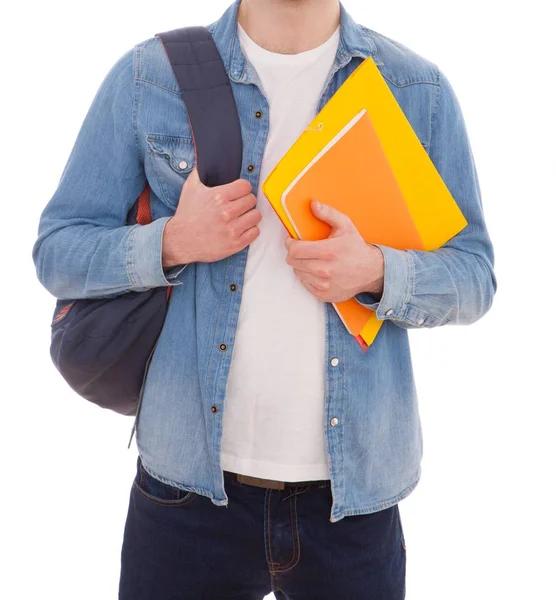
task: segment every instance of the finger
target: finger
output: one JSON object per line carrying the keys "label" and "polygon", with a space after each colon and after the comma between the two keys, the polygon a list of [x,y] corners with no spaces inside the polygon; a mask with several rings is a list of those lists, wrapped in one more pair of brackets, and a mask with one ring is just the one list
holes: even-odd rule
{"label": "finger", "polygon": [[324,302],[326,302],[324,295],[325,292],[323,292],[316,288],[315,286],[308,282],[302,281],[300,279],[300,283],[312,294],[320,300]]}
{"label": "finger", "polygon": [[247,195],[253,190],[250,182],[244,179],[238,179],[232,182],[212,188],[216,196],[220,197],[222,201],[232,201]]}
{"label": "finger", "polygon": [[236,233],[239,236],[248,229],[253,227],[257,225],[262,219],[262,215],[258,209],[254,208],[243,214],[233,221],[230,225]]}
{"label": "finger", "polygon": [[222,216],[224,220],[228,222],[238,218],[241,215],[256,207],[257,199],[253,194],[247,194],[247,195],[232,201],[225,203],[222,208]]}
{"label": "finger", "polygon": [[310,284],[312,287],[321,292],[329,290],[331,284],[329,280],[324,280],[319,277],[307,272],[301,271],[297,269],[294,269],[294,272],[301,282],[305,284]]}
{"label": "finger", "polygon": [[260,234],[260,230],[258,226],[254,226],[246,230],[239,236],[238,241],[239,246],[238,251],[244,248],[253,242]]}
{"label": "finger", "polygon": [[203,185],[200,179],[198,172],[197,165],[195,165],[189,174],[184,184],[185,185]]}
{"label": "finger", "polygon": [[293,268],[301,272],[304,272],[323,279],[328,279],[331,277],[330,266],[328,263],[315,259],[297,259],[291,260],[287,260],[287,263]]}
{"label": "finger", "polygon": [[296,240],[288,238],[285,243],[288,253],[292,258],[301,259],[313,259],[330,260],[334,258],[333,245],[329,239],[314,241],[310,241]]}

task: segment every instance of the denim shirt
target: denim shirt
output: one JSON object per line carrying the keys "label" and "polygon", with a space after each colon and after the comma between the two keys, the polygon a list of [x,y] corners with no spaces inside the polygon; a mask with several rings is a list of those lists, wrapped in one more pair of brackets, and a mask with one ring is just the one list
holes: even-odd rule
{"label": "denim shirt", "polygon": [[[175,211],[183,184],[196,163],[192,133],[178,87],[159,38],[153,37],[135,45],[117,61],[102,82],[83,123],[56,190],[41,215],[33,256],[40,283],[57,298],[99,298],[171,284],[173,290],[165,324],[155,349],[145,381],[137,430],[137,446],[147,471],[162,482],[209,497],[217,507],[228,504],[219,458],[227,379],[233,352],[248,248],[223,260],[162,269],[161,251],[164,226]],[[319,111],[363,60],[371,56],[468,222],[466,228],[437,251],[399,250],[380,245],[385,261],[384,291],[379,299],[363,291],[355,299],[373,310],[384,324],[366,353],[348,333],[330,303],[326,305],[325,407],[323,424],[333,499],[329,521],[385,509],[412,493],[421,474],[422,436],[407,330],[474,323],[489,310],[496,290],[493,249],[484,221],[478,178],[461,110],[452,87],[441,70],[403,45],[358,24],[341,5],[340,43],[319,103]],[[269,129],[269,109],[258,75],[243,54],[237,39],[237,0],[209,27],[227,69],[240,118],[243,141],[242,178],[249,180],[256,195],[260,182],[258,173]],[[126,225],[126,216],[148,180],[151,190],[153,222],[148,225]]]}

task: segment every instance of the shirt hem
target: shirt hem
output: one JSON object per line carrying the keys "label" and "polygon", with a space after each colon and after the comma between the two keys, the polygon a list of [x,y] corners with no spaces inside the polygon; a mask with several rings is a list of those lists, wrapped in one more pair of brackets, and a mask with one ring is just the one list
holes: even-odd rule
{"label": "shirt hem", "polygon": [[346,517],[372,513],[387,509],[396,504],[408,496],[416,487],[420,480],[421,474],[421,467],[419,466],[417,473],[416,479],[399,493],[395,496],[375,504],[364,507],[348,508],[340,510],[332,511],[329,519],[331,523],[337,522]]}

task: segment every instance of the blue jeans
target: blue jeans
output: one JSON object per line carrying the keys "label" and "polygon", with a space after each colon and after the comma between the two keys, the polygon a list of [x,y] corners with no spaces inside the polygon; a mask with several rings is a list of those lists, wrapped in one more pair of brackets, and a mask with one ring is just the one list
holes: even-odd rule
{"label": "blue jeans", "polygon": [[406,552],[398,505],[373,513],[347,517],[335,523],[328,521],[332,499],[329,482],[280,490],[261,488],[239,483],[233,476],[225,474],[225,487],[229,497],[229,507],[214,506],[208,497],[178,489],[160,482],[147,473],[138,458],[137,473],[132,486],[122,549],[119,600],[260,600],[272,591],[278,600],[404,600],[405,594]]}

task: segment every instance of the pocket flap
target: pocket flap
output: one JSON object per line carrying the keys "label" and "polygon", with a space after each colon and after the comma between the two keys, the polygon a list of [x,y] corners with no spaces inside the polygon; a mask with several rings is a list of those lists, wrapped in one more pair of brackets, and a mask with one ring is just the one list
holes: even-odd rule
{"label": "pocket flap", "polygon": [[195,162],[195,151],[193,139],[179,136],[157,135],[147,135],[147,141],[150,152],[156,155],[163,160],[167,160],[172,169],[179,174],[185,174],[189,172],[193,169]]}

